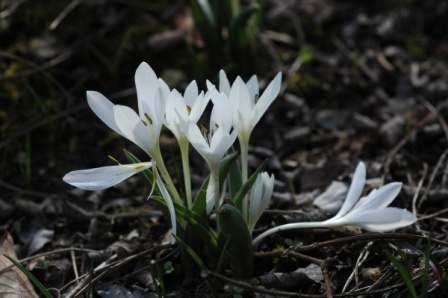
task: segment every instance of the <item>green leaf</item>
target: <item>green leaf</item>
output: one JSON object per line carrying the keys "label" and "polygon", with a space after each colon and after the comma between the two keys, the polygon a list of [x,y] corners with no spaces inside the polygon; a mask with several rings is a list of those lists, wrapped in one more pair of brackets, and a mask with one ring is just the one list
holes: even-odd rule
{"label": "green leaf", "polygon": [[25,274],[28,278],[38,289],[42,295],[47,298],[53,298],[53,297],[49,291],[45,288],[35,276],[22,265],[14,259],[4,254],[4,256],[14,264],[21,271]]}
{"label": "green leaf", "polygon": [[[191,226],[189,227],[196,230],[196,231],[201,237],[207,245],[214,249],[218,246],[217,243],[217,238],[214,231],[211,228],[206,220],[201,216],[192,210],[190,210],[184,206],[174,203],[174,205],[176,212],[176,220],[180,223],[179,219],[183,219]],[[163,208],[166,208],[166,204],[165,200],[161,197],[153,197],[153,199],[157,201]]]}
{"label": "green leaf", "polygon": [[173,235],[176,240],[176,241],[188,254],[202,270],[207,270],[207,267],[206,267],[204,262],[201,259],[194,251],[194,250],[189,247],[184,241],[175,235]]}
{"label": "green leaf", "polygon": [[[206,178],[206,179],[202,185],[194,201],[192,209],[198,214],[206,218],[206,195],[207,187],[209,182],[210,176]],[[238,152],[232,152],[224,157],[224,158],[220,165],[220,171],[219,175],[220,179],[219,184],[220,182],[220,189],[222,189],[222,186],[232,167],[239,155]]]}
{"label": "green leaf", "polygon": [[314,55],[313,54],[308,47],[304,45],[300,49],[299,55],[303,63],[304,64],[309,62],[313,60],[314,59]]}
{"label": "green leaf", "polygon": [[[229,188],[229,194],[231,198],[235,197],[235,196],[241,187],[242,185],[242,176],[240,167],[238,161],[237,161],[231,164],[227,177],[227,180]],[[234,149],[232,148],[228,151],[234,153]]]}
{"label": "green leaf", "polygon": [[418,298],[418,296],[414,286],[412,282],[412,280],[405,268],[393,255],[386,250],[384,253],[398,271],[406,285],[410,294],[413,298]]}
{"label": "green leaf", "polygon": [[252,239],[246,223],[238,209],[231,205],[225,203],[218,212],[218,219],[221,230],[220,238],[222,237],[228,242],[227,247],[227,251],[229,258],[231,268],[237,278],[247,278],[253,276],[254,264],[252,243]]}
{"label": "green leaf", "polygon": [[266,159],[260,166],[249,178],[246,182],[239,190],[236,195],[232,198],[233,202],[233,204],[239,208],[241,207],[241,204],[243,199],[251,188],[255,182],[258,175],[258,174],[264,170],[267,164],[268,160]]}

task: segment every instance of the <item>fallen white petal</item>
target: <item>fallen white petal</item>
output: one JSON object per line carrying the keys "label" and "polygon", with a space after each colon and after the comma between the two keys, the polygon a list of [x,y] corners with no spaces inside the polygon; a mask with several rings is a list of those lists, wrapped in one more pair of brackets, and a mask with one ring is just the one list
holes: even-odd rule
{"label": "fallen white petal", "polygon": [[105,189],[114,185],[126,179],[135,174],[151,167],[153,163],[149,162],[141,163],[123,165],[109,166],[91,169],[74,171],[70,172],[63,177],[64,181],[76,187],[87,190],[96,190]]}

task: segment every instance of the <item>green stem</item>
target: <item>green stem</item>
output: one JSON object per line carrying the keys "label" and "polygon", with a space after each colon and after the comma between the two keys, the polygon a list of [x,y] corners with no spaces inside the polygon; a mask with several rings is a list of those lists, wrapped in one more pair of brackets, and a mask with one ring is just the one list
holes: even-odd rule
{"label": "green stem", "polygon": [[[212,170],[211,173],[211,181],[212,185],[214,193],[215,213],[216,211],[217,216],[220,216],[219,213],[220,206],[219,205],[220,198],[219,179],[219,166],[217,170]],[[221,230],[219,222],[219,220],[216,221],[217,227],[217,234],[219,235]]]}
{"label": "green stem", "polygon": [[175,187],[173,182],[171,178],[165,165],[159,149],[159,150],[158,154],[154,154],[153,156],[153,160],[155,160],[156,164],[157,167],[167,187],[167,188],[171,195],[174,202],[183,206],[184,205],[176,188]]}
{"label": "green stem", "polygon": [[[242,185],[243,185],[247,182],[248,176],[248,158],[249,142],[249,138],[244,137],[240,137],[239,139],[241,154],[241,158],[242,180]],[[242,213],[243,217],[246,221],[247,223],[248,217],[248,195],[246,194],[243,199],[242,204]]]}
{"label": "green stem", "polygon": [[187,205],[188,209],[191,209],[193,205],[192,201],[191,184],[191,180],[189,166],[189,153],[188,155],[189,144],[188,140],[181,140],[179,143],[180,148],[181,152],[183,171],[185,190],[186,197],[187,201]]}

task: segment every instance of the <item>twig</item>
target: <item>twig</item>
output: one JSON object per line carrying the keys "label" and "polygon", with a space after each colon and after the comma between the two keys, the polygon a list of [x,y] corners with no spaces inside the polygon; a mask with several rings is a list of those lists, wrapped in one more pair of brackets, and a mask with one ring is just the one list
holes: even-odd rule
{"label": "twig", "polygon": [[357,287],[359,283],[359,279],[358,275],[359,275],[358,271],[360,266],[362,265],[367,258],[369,254],[369,250],[373,243],[372,241],[371,241],[364,247],[358,258],[354,268],[351,274],[347,280],[342,290],[342,293],[344,293],[353,279],[354,277],[356,283],[355,287]]}

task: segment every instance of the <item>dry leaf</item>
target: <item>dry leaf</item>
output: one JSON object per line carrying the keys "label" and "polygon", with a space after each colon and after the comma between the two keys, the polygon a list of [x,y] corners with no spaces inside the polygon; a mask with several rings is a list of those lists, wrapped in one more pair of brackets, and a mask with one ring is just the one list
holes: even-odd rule
{"label": "dry leaf", "polygon": [[33,286],[24,273],[14,266],[6,270],[3,269],[13,264],[3,255],[7,255],[12,258],[17,259],[14,249],[14,244],[11,236],[8,232],[5,237],[1,237],[0,250],[0,297],[5,298],[14,298],[18,297],[29,298],[39,298],[33,287]]}

